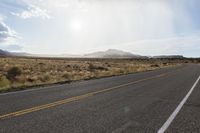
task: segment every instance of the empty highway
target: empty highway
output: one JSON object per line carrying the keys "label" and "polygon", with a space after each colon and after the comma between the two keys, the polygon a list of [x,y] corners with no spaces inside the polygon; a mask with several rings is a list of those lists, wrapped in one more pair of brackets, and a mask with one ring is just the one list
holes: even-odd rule
{"label": "empty highway", "polygon": [[70,84],[54,85],[52,86],[22,91],[0,94],[0,133],[135,133],[164,133],[187,133],[189,132],[200,133],[200,127],[200,65],[196,64],[188,64],[174,67],[139,73],[85,81],[75,82]]}

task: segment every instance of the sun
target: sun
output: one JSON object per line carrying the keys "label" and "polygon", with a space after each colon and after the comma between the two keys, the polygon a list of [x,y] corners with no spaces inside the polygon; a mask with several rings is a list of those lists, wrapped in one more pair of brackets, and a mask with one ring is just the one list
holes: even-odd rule
{"label": "sun", "polygon": [[82,22],[81,21],[76,19],[75,21],[75,19],[70,22],[70,27],[72,31],[77,32],[81,31],[82,27]]}

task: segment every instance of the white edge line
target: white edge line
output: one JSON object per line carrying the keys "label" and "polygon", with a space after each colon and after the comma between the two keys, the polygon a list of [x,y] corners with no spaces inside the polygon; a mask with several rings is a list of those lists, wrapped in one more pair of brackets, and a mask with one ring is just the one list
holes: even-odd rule
{"label": "white edge line", "polygon": [[200,75],[190,90],[184,98],[177,107],[167,120],[163,125],[157,132],[158,133],[164,133],[170,125],[177,115],[187,100],[191,94],[198,83],[200,79]]}

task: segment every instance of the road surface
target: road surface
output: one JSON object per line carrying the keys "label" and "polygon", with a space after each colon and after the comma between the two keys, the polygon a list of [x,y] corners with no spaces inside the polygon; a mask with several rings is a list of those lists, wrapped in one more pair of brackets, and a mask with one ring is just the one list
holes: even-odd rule
{"label": "road surface", "polygon": [[131,133],[135,132],[142,133],[160,133],[164,132],[169,133],[180,133],[189,132],[200,133],[200,83],[199,79],[200,71],[200,65],[194,64],[188,64],[174,67],[161,69],[153,71],[99,79],[77,82],[69,84],[57,85],[49,87],[38,88],[25,91],[22,91],[0,94],[0,133]]}

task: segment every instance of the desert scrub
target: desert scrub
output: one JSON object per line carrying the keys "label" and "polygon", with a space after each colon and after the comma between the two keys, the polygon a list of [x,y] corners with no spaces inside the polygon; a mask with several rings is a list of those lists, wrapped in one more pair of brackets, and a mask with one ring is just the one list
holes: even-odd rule
{"label": "desert scrub", "polygon": [[94,71],[97,70],[104,71],[102,70],[107,71],[108,69],[108,68],[101,66],[95,65],[90,63],[88,67],[89,72],[90,71]]}
{"label": "desert scrub", "polygon": [[4,76],[0,76],[0,91],[2,89],[9,88],[11,84],[9,80]]}
{"label": "desert scrub", "polygon": [[69,81],[73,79],[74,77],[75,76],[71,73],[69,72],[63,72],[65,73],[61,76],[63,77],[65,81]]}
{"label": "desert scrub", "polygon": [[49,75],[47,74],[44,75],[39,77],[39,80],[42,82],[47,82],[51,79]]}
{"label": "desert scrub", "polygon": [[16,77],[21,75],[22,73],[20,68],[16,67],[11,67],[7,72],[7,76],[6,74],[7,80],[8,78],[11,82],[12,81],[16,80]]}
{"label": "desert scrub", "polygon": [[66,81],[82,80],[85,79],[99,78],[107,76],[111,76],[138,72],[157,69],[164,67],[172,66],[182,62],[184,62],[179,60],[159,60],[151,59],[147,60],[127,59],[105,59],[71,58],[21,58],[9,57],[5,58],[0,56],[0,88],[8,88],[12,90],[15,86],[20,89],[20,87],[24,88],[27,86],[31,86],[56,83]]}
{"label": "desert scrub", "polygon": [[153,64],[149,67],[159,67],[161,65],[157,64]]}

